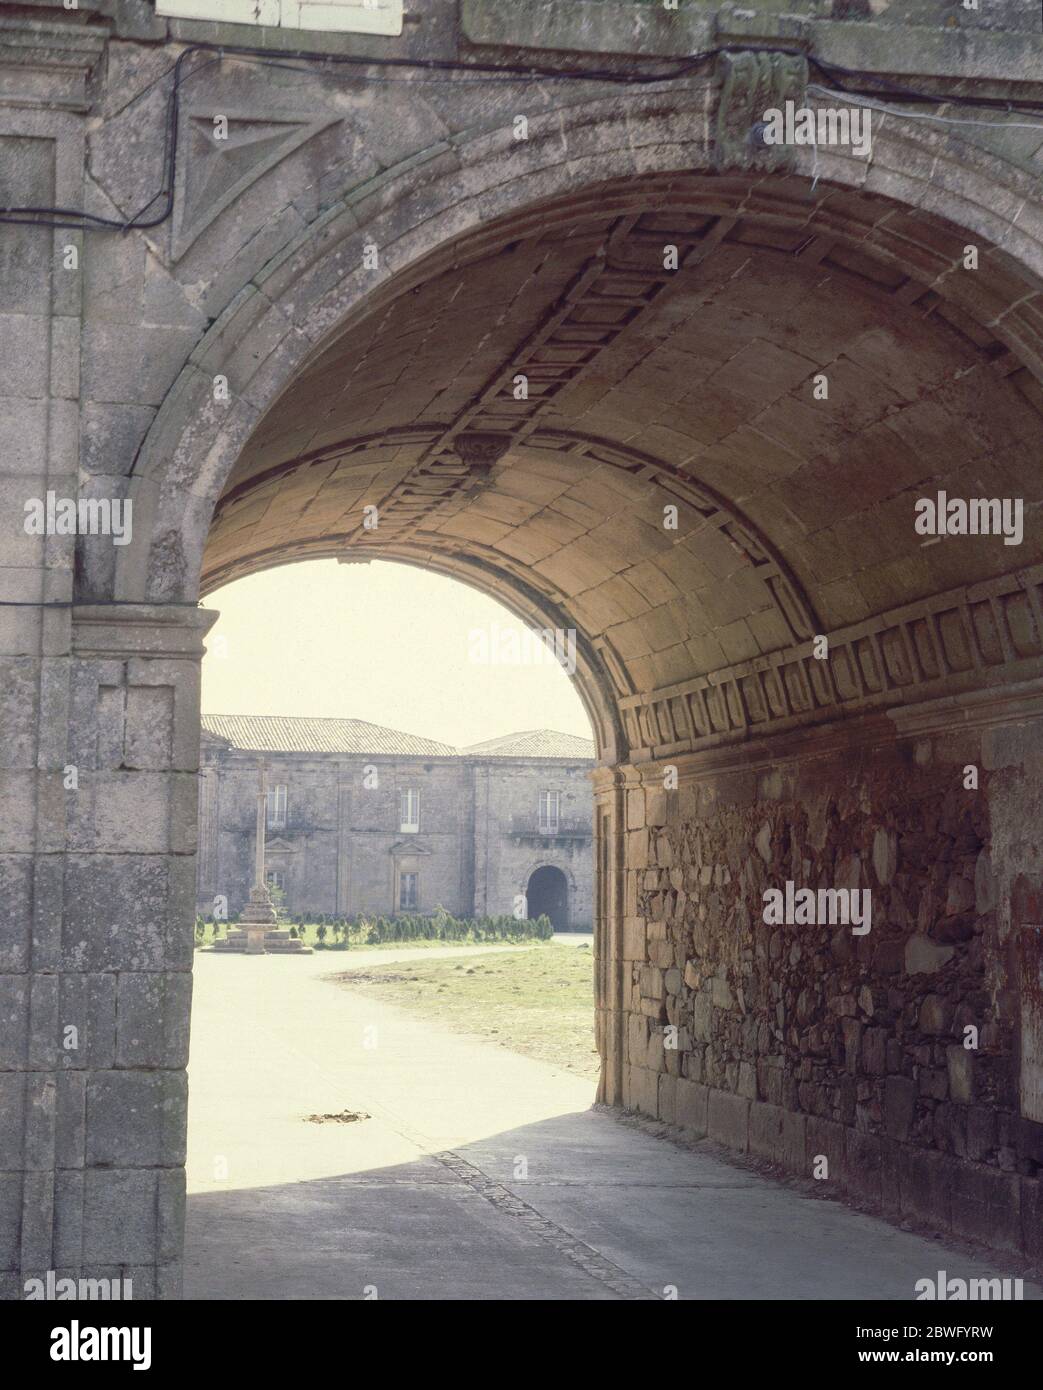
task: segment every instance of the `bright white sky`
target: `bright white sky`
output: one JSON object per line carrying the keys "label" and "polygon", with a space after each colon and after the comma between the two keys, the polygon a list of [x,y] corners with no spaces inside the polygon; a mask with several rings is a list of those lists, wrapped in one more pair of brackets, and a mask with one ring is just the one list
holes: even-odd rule
{"label": "bright white sky", "polygon": [[498,603],[463,584],[411,566],[378,561],[342,566],[334,560],[314,560],[280,567],[239,580],[209,595],[202,606],[221,614],[208,636],[202,670],[202,706],[204,713],[295,715],[356,718],[460,746],[527,729],[547,728],[591,738],[591,727],[571,680],[541,647],[535,662],[478,664],[470,658],[480,650],[473,632],[483,628],[497,657],[511,659],[525,635],[523,625]]}

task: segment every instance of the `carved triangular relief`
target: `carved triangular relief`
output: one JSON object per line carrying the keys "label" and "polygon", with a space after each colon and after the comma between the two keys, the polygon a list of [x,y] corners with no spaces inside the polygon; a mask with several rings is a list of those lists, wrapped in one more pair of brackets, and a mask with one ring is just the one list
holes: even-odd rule
{"label": "carved triangular relief", "polygon": [[411,856],[429,856],[432,851],[423,842],[411,839],[397,842],[390,847],[389,854],[396,859]]}
{"label": "carved triangular relief", "polygon": [[194,241],[246,188],[321,131],[343,118],[337,116],[221,111],[203,111],[197,108],[183,111],[180,119],[171,255],[175,261],[185,254]]}

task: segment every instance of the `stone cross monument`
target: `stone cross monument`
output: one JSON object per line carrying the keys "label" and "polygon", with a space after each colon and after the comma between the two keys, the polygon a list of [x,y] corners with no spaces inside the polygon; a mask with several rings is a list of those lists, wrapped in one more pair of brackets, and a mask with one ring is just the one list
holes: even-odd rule
{"label": "stone cross monument", "polygon": [[266,933],[277,928],[277,915],[265,877],[265,844],[267,813],[267,787],[266,764],[263,758],[258,762],[259,774],[256,815],[254,884],[251,890],[249,902],[240,915],[240,928],[246,935],[245,949],[248,954],[266,953]]}
{"label": "stone cross monument", "polygon": [[266,880],[265,867],[265,850],[267,811],[267,787],[266,764],[263,758],[258,762],[259,772],[255,833],[254,882],[248,903],[241,912],[238,926],[228,933],[228,937],[215,945],[215,950],[244,952],[248,954],[264,954],[272,952],[312,953],[301,940],[290,938],[288,931],[278,929],[277,915]]}

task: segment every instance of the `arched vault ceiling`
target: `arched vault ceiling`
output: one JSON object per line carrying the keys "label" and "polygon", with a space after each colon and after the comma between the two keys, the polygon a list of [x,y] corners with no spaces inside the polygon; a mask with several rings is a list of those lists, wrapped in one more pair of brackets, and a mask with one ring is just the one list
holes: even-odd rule
{"label": "arched vault ceiling", "polygon": [[[295,554],[437,556],[444,566],[475,564],[546,599],[546,610],[573,621],[609,663],[619,696],[660,689],[944,591],[1038,564],[1043,556],[1039,524],[1041,419],[1033,331],[1041,300],[1002,254],[982,246],[978,271],[963,269],[965,235],[937,219],[852,193],[800,199],[788,180],[773,181],[792,199],[728,208],[728,181],[700,179],[672,193],[651,189],[569,207],[560,203],[467,239],[403,285],[384,286],[371,313],[325,346],[266,416],[238,462],[217,509],[205,565],[206,588]],[[915,499],[941,490],[954,497],[1025,498],[1025,539],[1016,549],[994,536],[926,543],[913,529]],[[375,532],[361,525],[366,504],[381,508]],[[666,247],[676,247],[679,269],[663,269]],[[664,528],[664,507],[677,506],[677,529]],[[814,380],[825,375],[829,399],[814,399]]]}

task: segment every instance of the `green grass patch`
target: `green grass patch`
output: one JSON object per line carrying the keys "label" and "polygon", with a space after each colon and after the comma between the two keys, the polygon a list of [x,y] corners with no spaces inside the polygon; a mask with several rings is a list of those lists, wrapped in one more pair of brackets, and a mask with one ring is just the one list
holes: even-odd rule
{"label": "green grass patch", "polygon": [[350,971],[336,978],[345,988],[373,995],[464,1032],[587,1077],[597,1077],[599,1064],[594,1042],[593,959],[588,947],[543,942],[537,949],[483,951],[480,957],[401,962]]}
{"label": "green grass patch", "polygon": [[352,939],[347,947],[339,939],[333,940],[328,936],[323,944],[315,935],[313,927],[305,926],[303,938],[306,944],[320,950],[339,952],[347,950],[350,954],[395,951],[408,951],[434,949],[447,949],[455,947],[478,948],[490,948],[501,952],[517,950],[523,947],[542,946],[547,943],[537,939],[521,939],[517,946],[508,945],[501,940],[466,939],[450,941],[421,938],[408,941],[364,942]]}

